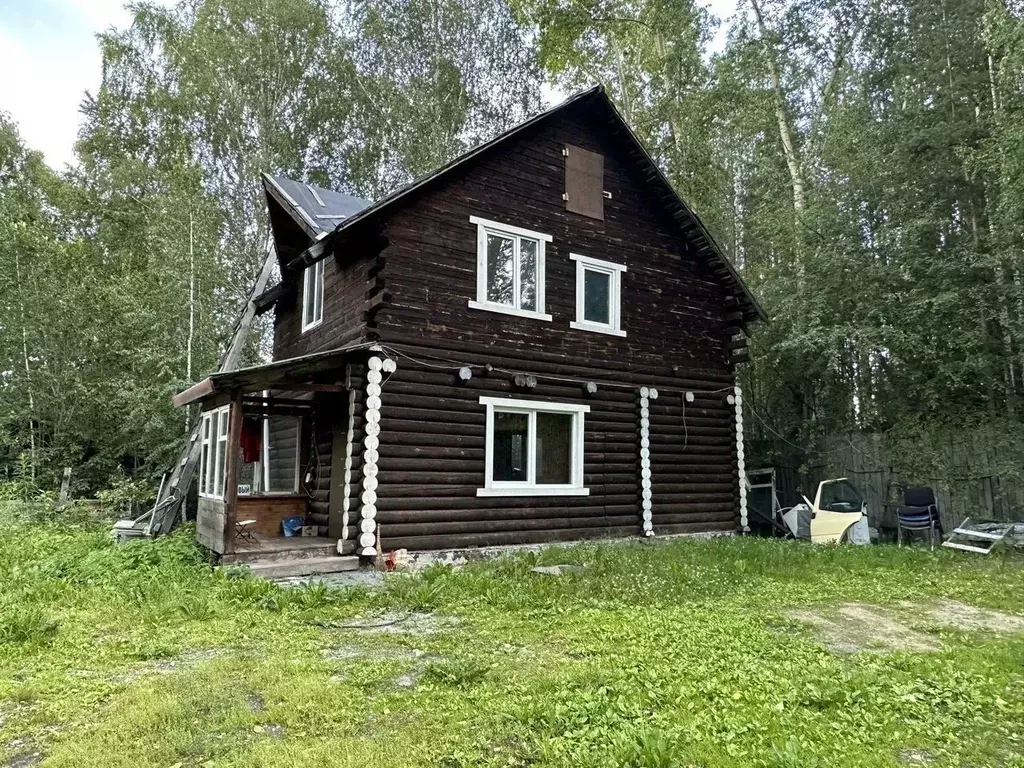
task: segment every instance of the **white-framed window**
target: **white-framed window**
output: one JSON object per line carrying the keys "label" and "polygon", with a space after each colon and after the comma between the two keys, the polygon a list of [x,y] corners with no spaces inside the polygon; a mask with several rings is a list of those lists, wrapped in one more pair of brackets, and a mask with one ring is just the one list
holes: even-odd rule
{"label": "white-framed window", "polygon": [[304,332],[318,326],[323,319],[324,283],[324,260],[322,259],[304,270],[303,279],[303,294],[302,331]]}
{"label": "white-framed window", "polygon": [[[256,424],[262,434],[258,460],[246,463],[243,450],[239,451],[238,494],[286,495],[298,493],[299,463],[299,448],[301,425],[300,417],[289,415],[270,415],[262,418],[262,425]],[[228,439],[229,405],[202,413],[201,430],[201,458],[199,472],[199,492],[202,497],[223,500],[226,486],[226,466]]]}
{"label": "white-framed window", "polygon": [[558,403],[489,397],[479,398],[486,411],[485,486],[477,490],[477,496],[587,496],[590,490],[584,487],[583,461],[584,449],[584,414],[589,412],[591,406],[568,403]]}
{"label": "white-framed window", "polygon": [[229,405],[202,413],[202,452],[200,468],[200,495],[209,498],[224,499],[226,458],[228,433]]}
{"label": "white-framed window", "polygon": [[621,276],[626,270],[626,266],[571,253],[570,258],[576,262],[576,320],[569,323],[571,328],[608,334],[625,337],[626,333],[621,328]]}
{"label": "white-framed window", "polygon": [[210,487],[208,469],[211,463],[213,444],[212,439],[213,422],[211,413],[203,413],[201,427],[201,456],[199,482],[200,485],[199,492],[201,496],[208,496]]}
{"label": "white-framed window", "polygon": [[477,225],[477,297],[468,304],[472,308],[549,321],[553,318],[545,312],[545,245],[552,240],[552,236],[472,216],[469,221]]}

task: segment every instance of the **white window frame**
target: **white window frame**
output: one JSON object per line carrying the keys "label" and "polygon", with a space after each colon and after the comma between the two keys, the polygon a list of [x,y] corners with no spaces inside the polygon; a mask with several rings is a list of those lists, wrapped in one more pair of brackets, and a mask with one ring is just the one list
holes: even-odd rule
{"label": "white window frame", "polygon": [[[621,275],[627,271],[626,266],[578,254],[570,253],[570,259],[576,262],[576,320],[570,322],[570,327],[574,329],[607,334],[622,337],[626,337],[626,332],[621,329]],[[605,324],[585,320],[585,271],[601,273],[609,276],[609,323]]]}
{"label": "white window frame", "polygon": [[[584,415],[590,411],[590,405],[525,400],[480,396],[479,401],[486,409],[485,486],[477,489],[477,497],[554,496],[588,496],[590,492],[584,485]],[[571,483],[537,485],[536,480],[536,415],[541,412],[573,415],[572,454],[570,471]],[[527,447],[527,481],[495,481],[493,477],[494,415],[496,411],[508,413],[520,413],[528,416]]]}
{"label": "white window frame", "polygon": [[210,416],[210,412],[202,414],[202,422],[200,426],[201,445],[202,449],[200,455],[199,495],[205,498],[209,498],[208,493],[210,482],[208,478],[210,466],[210,459],[213,455],[211,438],[213,431],[213,424]]}
{"label": "white window frame", "polygon": [[[552,236],[470,215],[470,222],[477,225],[477,298],[468,302],[470,308],[547,321],[552,321],[552,315],[545,313],[545,269],[546,243],[552,242]],[[510,238],[515,242],[514,257],[513,292],[514,300],[517,306],[520,300],[519,281],[520,281],[519,256],[522,238],[537,242],[536,310],[528,310],[487,300],[487,238],[488,234]]]}
{"label": "white window frame", "polygon": [[[220,470],[220,455],[227,450],[229,417],[229,405],[218,408],[203,412],[200,436],[202,441],[199,495],[204,498],[223,500],[225,495],[227,462],[225,457],[223,474]],[[263,440],[260,453],[260,470],[263,478],[263,490],[257,493],[239,493],[238,496],[291,496],[297,494],[299,490],[300,458],[297,446],[295,453],[294,480],[291,491],[267,491],[269,484],[269,418],[263,417]]]}
{"label": "white window frame", "polygon": [[[257,495],[264,496],[292,496],[298,494],[300,485],[300,453],[301,437],[298,438],[296,446],[292,491],[269,491],[270,479],[269,454],[269,416],[264,416],[262,420],[263,424],[263,437],[260,455],[261,469],[263,473],[263,490]],[[301,435],[302,427],[300,415],[291,417],[297,422],[298,430],[297,434]]]}
{"label": "white window frame", "polygon": [[[305,268],[303,275],[302,315],[302,324],[301,329],[303,333],[320,325],[323,320],[324,298],[324,258]],[[307,303],[306,299],[312,289],[314,293],[314,299],[311,313],[307,313]]]}
{"label": "white window frame", "polygon": [[226,484],[224,474],[226,474],[226,454],[223,473],[220,470],[220,457],[222,452],[226,451],[228,436],[229,406],[222,407],[203,412],[201,429],[203,454],[206,458],[205,466],[201,467],[200,497],[223,501]]}

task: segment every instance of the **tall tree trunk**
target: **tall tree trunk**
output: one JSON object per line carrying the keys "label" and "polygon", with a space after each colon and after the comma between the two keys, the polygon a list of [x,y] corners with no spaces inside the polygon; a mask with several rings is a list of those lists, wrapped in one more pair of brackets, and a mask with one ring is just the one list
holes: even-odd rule
{"label": "tall tree trunk", "polygon": [[[190,269],[189,286],[189,327],[187,341],[186,364],[186,382],[192,384],[193,349],[195,330],[195,310],[196,288],[194,253],[194,216],[190,207],[189,214],[189,265]],[[184,408],[185,428],[187,434],[190,428],[190,408]]]}
{"label": "tall tree trunk", "polygon": [[34,486],[36,477],[37,455],[35,431],[35,412],[33,387],[28,346],[27,322],[25,311],[24,289],[20,265],[20,250],[17,246],[14,250],[15,258],[16,283],[19,295],[19,303],[22,337],[22,348],[29,408],[28,422],[30,447],[30,478]]}
{"label": "tall tree trunk", "polygon": [[770,40],[771,36],[766,26],[758,0],[750,0],[756,19],[759,32],[766,49],[768,69],[774,96],[776,117],[785,158],[791,179],[794,210],[798,227],[797,236],[798,243],[802,233],[799,231],[806,209],[806,185],[793,130],[786,105],[786,99],[782,89],[781,72],[777,56],[777,47]]}

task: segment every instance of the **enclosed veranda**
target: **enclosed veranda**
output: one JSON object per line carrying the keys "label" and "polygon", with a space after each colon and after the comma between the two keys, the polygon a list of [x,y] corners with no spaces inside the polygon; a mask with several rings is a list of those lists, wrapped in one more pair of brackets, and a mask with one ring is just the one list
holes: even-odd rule
{"label": "enclosed veranda", "polygon": [[347,397],[350,365],[366,358],[361,346],[319,353],[225,373],[215,373],[174,397],[175,406],[199,405],[201,456],[198,472],[196,539],[224,562],[251,562],[295,556],[301,557],[349,554],[356,546],[344,536],[348,513],[341,484],[331,484],[346,472],[343,447],[335,448],[334,442],[346,439],[351,397]]}

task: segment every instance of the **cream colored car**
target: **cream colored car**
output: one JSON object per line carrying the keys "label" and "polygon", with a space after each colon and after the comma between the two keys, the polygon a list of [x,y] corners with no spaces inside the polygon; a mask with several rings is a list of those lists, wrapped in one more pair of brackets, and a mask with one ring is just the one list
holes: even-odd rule
{"label": "cream colored car", "polygon": [[857,544],[866,544],[870,542],[866,504],[856,488],[846,477],[822,481],[818,486],[814,502],[804,497],[804,503],[783,511],[783,518],[796,538],[809,538],[816,543],[827,543],[847,541]]}

